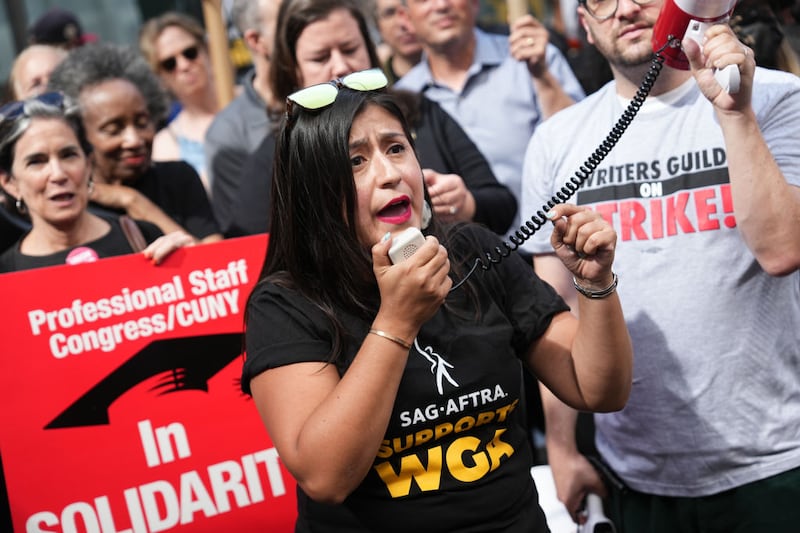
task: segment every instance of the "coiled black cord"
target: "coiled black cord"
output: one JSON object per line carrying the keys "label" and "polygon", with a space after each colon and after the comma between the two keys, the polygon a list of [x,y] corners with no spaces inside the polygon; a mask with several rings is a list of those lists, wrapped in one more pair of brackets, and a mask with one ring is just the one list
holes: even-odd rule
{"label": "coiled black cord", "polygon": [[485,258],[478,257],[465,277],[451,287],[451,291],[461,286],[475,271],[478,267],[486,271],[516,250],[537,231],[548,222],[545,213],[558,204],[567,202],[578,190],[610,152],[617,143],[637,114],[653,87],[663,67],[665,58],[662,52],[668,47],[676,47],[677,40],[670,36],[662,47],[655,52],[649,69],[635,95],[607,136],[572,176],[567,181],[556,194],[509,237],[510,243],[504,241],[492,251],[484,251]]}

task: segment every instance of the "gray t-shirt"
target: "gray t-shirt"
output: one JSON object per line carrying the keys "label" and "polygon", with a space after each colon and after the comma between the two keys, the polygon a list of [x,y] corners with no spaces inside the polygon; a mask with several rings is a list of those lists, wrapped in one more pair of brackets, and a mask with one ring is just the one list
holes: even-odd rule
{"label": "gray t-shirt", "polygon": [[[712,494],[800,466],[800,271],[784,277],[769,276],[759,265],[736,228],[724,140],[711,105],[691,80],[665,96],[649,98],[622,138],[570,202],[591,206],[611,221],[619,236],[614,267],[620,278],[619,294],[635,350],[633,389],[627,405],[621,412],[595,415],[598,451],[633,489],[653,494],[690,497]],[[523,178],[522,217],[531,216],[572,175],[601,142],[624,109],[613,83],[540,125],[527,150]],[[800,79],[782,72],[757,69],[752,102],[765,139],[789,183],[800,187]],[[523,247],[531,253],[552,253],[547,229],[538,232]]]}

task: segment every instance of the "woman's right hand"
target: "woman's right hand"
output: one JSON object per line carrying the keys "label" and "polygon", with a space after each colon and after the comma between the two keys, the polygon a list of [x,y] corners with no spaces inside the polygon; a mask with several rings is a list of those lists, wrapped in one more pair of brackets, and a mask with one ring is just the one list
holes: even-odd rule
{"label": "woman's right hand", "polygon": [[475,214],[476,209],[474,196],[467,187],[462,177],[456,174],[443,174],[430,169],[423,169],[423,175],[431,201],[431,206],[437,217],[446,222],[471,221]]}
{"label": "woman's right hand", "polygon": [[195,239],[190,235],[183,231],[175,231],[160,237],[148,245],[143,251],[144,256],[148,259],[155,265],[157,265],[173,252],[179,248],[186,246],[190,246],[195,244]]}
{"label": "woman's right hand", "polygon": [[[118,184],[95,183],[90,197],[92,201],[109,208],[122,210],[132,218],[149,222],[156,225],[166,235],[176,232],[187,232],[157,205],[141,192],[129,186]],[[218,239],[210,239],[206,237],[203,242],[210,242]]]}
{"label": "woman's right hand", "polygon": [[575,278],[587,287],[607,287],[613,276],[611,269],[615,253],[617,236],[612,226],[597,212],[588,208],[571,204],[557,204],[546,214],[553,223],[553,231],[551,237],[551,244],[556,254]]}
{"label": "woman's right hand", "polygon": [[450,265],[447,251],[434,236],[427,236],[425,244],[407,259],[393,266],[388,254],[393,239],[383,240],[372,247],[373,268],[379,287],[381,299],[380,309],[375,322],[394,334],[406,338],[413,338],[423,323],[430,319],[444,302],[453,283],[449,277]]}
{"label": "woman's right hand", "polygon": [[603,498],[607,497],[607,490],[598,472],[585,456],[575,452],[571,457],[550,463],[558,500],[562,502],[575,523],[581,524],[586,522],[586,517],[581,512],[586,496],[590,493],[597,494]]}
{"label": "woman's right hand", "polygon": [[90,199],[95,202],[106,207],[116,209],[123,210],[127,212],[132,204],[136,201],[137,196],[141,196],[141,193],[130,187],[119,184],[112,184],[95,182],[93,185]]}

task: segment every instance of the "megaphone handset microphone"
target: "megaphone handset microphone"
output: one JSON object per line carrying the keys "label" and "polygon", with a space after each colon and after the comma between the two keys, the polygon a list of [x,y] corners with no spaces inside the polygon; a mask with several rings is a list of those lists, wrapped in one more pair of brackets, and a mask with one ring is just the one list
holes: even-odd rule
{"label": "megaphone handset microphone", "polygon": [[[651,65],[635,95],[609,133],[557,192],[509,238],[510,242],[504,241],[490,251],[485,251],[482,257],[477,257],[468,273],[451,287],[451,291],[456,290],[479,268],[486,271],[515,251],[538,230],[550,222],[544,214],[555,205],[567,202],[591,175],[617,143],[640,109],[653,87],[664,65],[689,71],[689,62],[681,48],[681,42],[687,34],[701,45],[706,30],[711,24],[727,22],[738,0],[664,0],[664,4],[654,27],[652,40],[653,56]],[[731,93],[737,92],[739,87],[739,73],[737,65],[730,65],[716,74],[718,82]],[[508,0],[521,12],[521,0]]]}
{"label": "megaphone handset microphone", "polygon": [[602,499],[596,494],[590,493],[586,496],[584,512],[586,518],[586,522],[578,527],[578,533],[616,533],[616,529],[613,523],[605,514],[603,507]]}
{"label": "megaphone handset microphone", "polygon": [[[668,66],[684,70],[689,70],[689,62],[680,45],[684,36],[689,37],[701,46],[705,32],[712,24],[726,23],[729,19],[737,0],[665,0],[664,4],[654,27],[652,41],[653,49],[658,50],[668,45],[664,52],[665,62]],[[739,92],[740,74],[737,65],[730,65],[715,72],[715,77],[720,84],[728,93],[733,94]]]}

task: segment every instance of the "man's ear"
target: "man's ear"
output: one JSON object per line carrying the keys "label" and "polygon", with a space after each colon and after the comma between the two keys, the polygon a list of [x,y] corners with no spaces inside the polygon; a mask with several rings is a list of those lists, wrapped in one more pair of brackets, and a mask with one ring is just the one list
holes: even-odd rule
{"label": "man's ear", "polygon": [[586,21],[586,17],[589,16],[583,7],[580,4],[577,8],[578,19],[585,33],[586,37],[588,43],[594,45],[594,41],[593,36],[588,25]]}
{"label": "man's ear", "polygon": [[244,32],[243,39],[244,42],[249,49],[254,52],[259,54],[262,52],[259,48],[261,41],[261,33],[254,29],[249,29]]}

